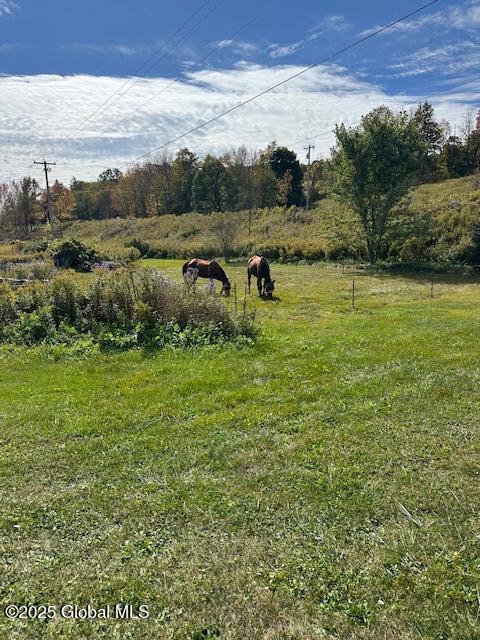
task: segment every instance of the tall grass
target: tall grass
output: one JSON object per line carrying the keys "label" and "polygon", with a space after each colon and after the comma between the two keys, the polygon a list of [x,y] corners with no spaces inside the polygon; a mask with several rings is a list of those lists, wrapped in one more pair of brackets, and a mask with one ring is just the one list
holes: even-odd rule
{"label": "tall grass", "polygon": [[[382,248],[382,258],[390,261],[456,263],[477,263],[480,258],[479,233],[477,215],[480,199],[478,178],[473,176],[435,184],[422,185],[411,191],[408,201],[393,212],[391,227]],[[232,257],[242,257],[256,253],[283,262],[353,259],[365,259],[366,254],[362,231],[354,213],[337,201],[327,198],[317,203],[312,211],[281,207],[232,213],[238,223],[227,253]],[[110,258],[131,259],[135,251],[143,257],[168,258],[184,258],[190,256],[217,257],[226,253],[216,229],[220,214],[203,215],[191,213],[179,216],[169,215],[144,219],[133,218],[82,222],[76,222],[68,226],[68,234],[96,244]]]}
{"label": "tall grass", "polygon": [[234,318],[220,299],[200,289],[177,284],[158,271],[150,270],[131,271],[123,269],[112,273],[99,272],[91,279],[82,279],[67,272],[55,277],[49,282],[33,282],[14,291],[6,284],[0,285],[0,340],[18,343],[59,342],[71,341],[83,333],[92,336],[104,346],[125,347],[141,345],[156,346],[175,344],[186,346],[231,340],[242,336],[252,338],[255,334],[253,319],[246,314]]}

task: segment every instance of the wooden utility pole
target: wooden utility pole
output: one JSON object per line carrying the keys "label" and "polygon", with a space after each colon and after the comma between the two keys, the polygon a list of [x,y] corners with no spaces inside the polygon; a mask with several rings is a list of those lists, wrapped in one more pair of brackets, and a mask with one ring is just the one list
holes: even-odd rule
{"label": "wooden utility pole", "polygon": [[307,150],[306,151],[307,165],[307,181],[306,206],[306,210],[308,210],[310,206],[311,186],[311,150],[315,148],[314,145],[309,145],[303,149]]}
{"label": "wooden utility pole", "polygon": [[38,165],[42,165],[44,170],[45,176],[47,195],[47,216],[50,227],[52,238],[56,237],[55,236],[55,225],[53,209],[50,189],[48,177],[48,173],[52,170],[48,167],[56,165],[56,162],[48,162],[44,160],[39,162],[35,161],[34,160],[34,164]]}

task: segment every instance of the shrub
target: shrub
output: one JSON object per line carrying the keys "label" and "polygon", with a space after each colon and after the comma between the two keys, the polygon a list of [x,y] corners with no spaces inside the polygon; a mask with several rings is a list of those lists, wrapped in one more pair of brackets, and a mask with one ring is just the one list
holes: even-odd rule
{"label": "shrub", "polygon": [[126,254],[125,255],[125,260],[129,262],[134,262],[140,259],[142,256],[139,250],[134,247],[130,247]]}
{"label": "shrub", "polygon": [[130,247],[135,249],[139,252],[139,256],[145,258],[150,258],[154,257],[155,252],[150,245],[150,244],[141,240],[134,238],[134,239],[126,243],[125,247]]}
{"label": "shrub", "polygon": [[31,241],[25,244],[22,251],[27,254],[42,254],[46,252],[49,248],[51,244],[51,239],[43,237]]}
{"label": "shrub", "polygon": [[413,237],[406,240],[401,247],[399,254],[400,259],[404,262],[421,262],[427,256],[428,248],[428,244],[426,240],[417,237]]}
{"label": "shrub", "polygon": [[64,321],[73,325],[78,322],[82,314],[82,307],[85,302],[84,297],[79,290],[78,286],[72,278],[68,274],[63,274],[54,279],[49,290],[49,296],[53,312],[53,316],[57,325]]}
{"label": "shrub", "polygon": [[0,283],[0,328],[5,326],[12,321],[13,321],[17,314],[15,304],[15,296],[9,285],[4,283]]}
{"label": "shrub", "polygon": [[13,292],[7,285],[0,287],[0,318],[3,328],[0,339],[22,344],[31,344],[44,341],[70,344],[83,335],[91,336],[104,349],[124,349],[136,346],[161,347],[167,344],[184,348],[199,345],[218,343],[238,338],[250,340],[256,336],[255,319],[244,313],[240,319],[231,317],[226,306],[217,298],[202,291],[180,285],[164,277],[160,272],[149,270],[130,271],[124,268],[115,272],[98,272],[88,284],[69,274],[61,274],[48,283],[32,283]]}
{"label": "shrub", "polygon": [[48,305],[37,309],[29,313],[21,312],[17,321],[4,329],[3,334],[3,338],[11,342],[18,344],[32,345],[43,342],[54,341],[56,333],[55,325],[53,321],[52,310]]}
{"label": "shrub", "polygon": [[[280,257],[280,247],[276,244],[262,243],[257,246],[257,251],[258,255],[261,255],[269,259],[276,260]],[[251,252],[253,253],[253,249]]]}
{"label": "shrub", "polygon": [[36,282],[32,282],[17,290],[15,298],[16,315],[23,313],[30,313],[49,304],[49,298],[47,295],[47,290],[43,283]]}
{"label": "shrub", "polygon": [[91,271],[97,259],[96,251],[79,240],[73,239],[61,239],[54,242],[51,247],[51,253],[55,266],[62,268],[71,268],[80,271],[86,272]]}
{"label": "shrub", "polygon": [[2,272],[8,277],[13,279],[38,280],[49,280],[56,272],[55,268],[50,264],[43,261],[34,261],[36,262],[18,263],[8,263],[2,266]]}

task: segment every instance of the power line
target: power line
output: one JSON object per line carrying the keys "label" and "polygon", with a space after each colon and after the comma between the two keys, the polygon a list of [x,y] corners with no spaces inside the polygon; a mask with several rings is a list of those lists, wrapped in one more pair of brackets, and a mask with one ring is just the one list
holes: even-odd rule
{"label": "power line", "polygon": [[[116,192],[120,191],[123,193],[135,193],[135,191],[130,187],[117,186],[114,182],[112,185],[93,185],[72,190],[72,193],[83,193],[90,194],[97,193],[100,191],[111,191],[112,189]],[[447,93],[457,88],[471,83],[480,78],[480,76],[477,76],[453,85],[445,89],[441,89],[430,93],[418,99],[402,105],[402,107],[417,104],[432,96]],[[332,129],[295,142],[285,145],[290,148],[309,141],[324,135],[332,135]],[[347,125],[348,126],[354,126],[361,123],[359,120],[358,122]],[[311,146],[311,150],[315,147]],[[79,181],[83,183],[87,181]]]}
{"label": "power line", "polygon": [[437,2],[439,0],[432,0],[417,9],[397,19],[367,35],[355,41],[349,45],[330,54],[321,60],[307,67],[257,94],[248,99],[243,101],[212,118],[192,128],[169,141],[147,152],[124,164],[119,167],[120,169],[135,163],[150,155],[214,122],[281,86],[326,62],[331,60],[351,49],[385,31],[399,23],[417,14]]}
{"label": "power line", "polygon": [[[475,77],[452,86],[447,89],[442,90],[438,90],[422,97],[414,101],[408,102],[400,106],[403,108],[416,104],[425,100],[435,95],[445,93],[457,88],[471,83],[480,78],[480,76]],[[331,135],[334,130],[330,129],[329,130],[314,135],[297,141],[296,142],[287,144],[286,146],[291,147],[295,147],[323,136]],[[346,125],[351,127],[359,125],[362,121],[360,120],[353,123]]]}
{"label": "power line", "polygon": [[[175,82],[179,80],[179,76],[176,76],[162,89],[146,100],[139,106],[114,124],[110,125],[106,131],[118,126],[143,109],[144,106],[148,104],[160,95],[166,92]],[[231,40],[237,36],[242,31],[256,21],[251,20],[238,29],[233,33],[227,37],[227,40]],[[199,65],[203,64],[206,60],[212,56],[217,50],[221,48],[221,41],[214,48],[197,63]],[[204,18],[208,17],[209,13]],[[188,31],[186,35],[188,35]]]}
{"label": "power line", "polygon": [[[139,75],[143,72],[145,75],[156,64],[170,53],[181,41],[174,43],[170,49],[166,49],[167,45],[174,40],[177,35],[212,1],[210,0],[205,0],[174,33],[163,45],[153,52],[141,66],[134,72],[133,76],[128,79],[88,116],[81,121],[81,122],[67,138],[68,142],[76,133],[80,132],[87,123],[98,114],[104,111],[106,107],[117,97],[123,97],[140,79]],[[163,55],[156,61],[158,54],[164,51]],[[215,7],[219,4],[225,0],[220,0]],[[122,93],[125,88],[126,90]]]}
{"label": "power line", "polygon": [[[422,97],[403,104],[401,108],[420,103],[425,100],[433,96],[448,93],[455,89],[472,83],[480,79],[480,76],[476,76],[453,85],[452,85],[445,89],[440,89],[425,95]],[[75,190],[76,193],[93,193],[93,191],[97,192],[100,190],[110,190],[113,188],[117,190],[121,189],[113,184],[112,185],[98,186],[99,185],[84,187]],[[330,129],[311,136],[285,145],[290,148],[313,140],[320,137],[332,134],[333,129]],[[361,119],[359,121],[347,124],[349,127],[361,124]],[[62,166],[78,166],[73,163],[65,163],[61,162]],[[82,180],[79,182],[88,182]],[[125,186],[120,188],[124,190]],[[32,168],[33,164],[29,166]]]}

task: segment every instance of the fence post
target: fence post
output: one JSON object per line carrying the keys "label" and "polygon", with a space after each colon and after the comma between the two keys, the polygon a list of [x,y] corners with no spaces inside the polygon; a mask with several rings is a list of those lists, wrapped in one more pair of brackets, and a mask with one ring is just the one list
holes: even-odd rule
{"label": "fence post", "polygon": [[433,274],[431,277],[431,286],[430,295],[432,299],[434,296],[434,283]]}
{"label": "fence post", "polygon": [[355,279],[353,279],[352,284],[352,309],[355,310]]}
{"label": "fence post", "polygon": [[237,286],[235,282],[234,284],[234,304],[235,312],[236,316],[238,314],[237,297]]}

